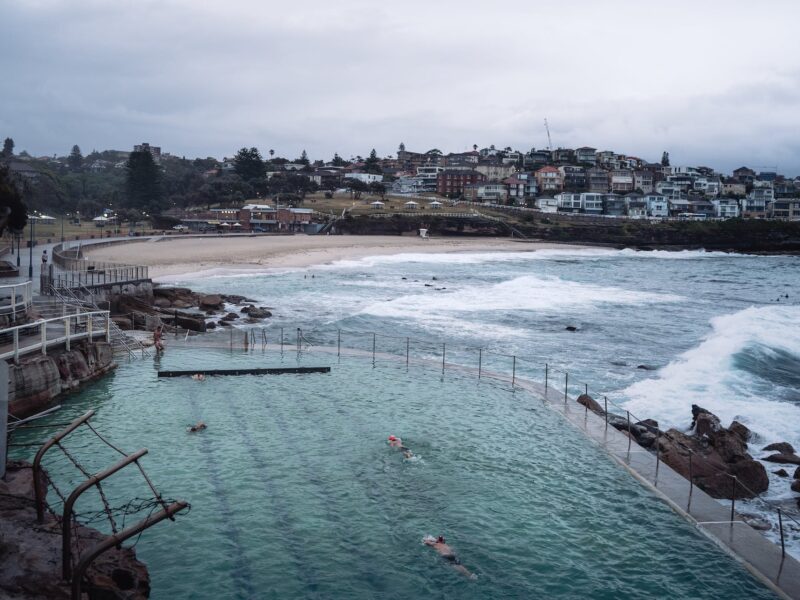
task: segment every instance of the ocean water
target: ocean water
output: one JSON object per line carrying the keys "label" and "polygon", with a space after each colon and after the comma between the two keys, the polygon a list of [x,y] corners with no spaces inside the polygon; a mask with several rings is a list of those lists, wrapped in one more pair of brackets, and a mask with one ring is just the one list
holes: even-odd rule
{"label": "ocean water", "polygon": [[[548,363],[552,385],[563,385],[563,372],[567,372],[571,396],[587,389],[594,397],[608,396],[614,410],[657,420],[662,427],[688,428],[692,403],[716,412],[725,426],[735,419],[747,425],[755,435],[749,449],[757,459],[769,455],[760,449],[772,442],[786,441],[800,448],[800,256],[752,256],[700,251],[654,252],[586,248],[527,252],[467,252],[447,254],[404,254],[338,262],[309,269],[281,269],[245,274],[216,270],[201,279],[187,275],[181,282],[202,290],[244,294],[274,308],[275,317],[268,324],[273,331],[302,328],[309,339],[333,344],[336,330],[378,333],[377,348],[403,354],[403,337],[422,341],[410,350],[432,357],[442,353],[437,344],[447,342],[447,359],[476,366],[480,346],[484,367],[508,373],[512,368],[508,355],[517,356],[517,374],[543,379],[544,364]],[[796,513],[795,494],[789,490],[789,481],[773,474],[779,467],[765,462],[772,484],[764,497]],[[768,536],[777,539],[776,513],[755,501],[747,510],[761,514],[775,526]],[[343,343],[370,349],[370,338],[344,333]],[[790,547],[800,557],[799,531],[791,531]]]}
{"label": "ocean water", "polygon": [[[191,512],[152,527],[137,541],[137,555],[149,565],[154,600],[345,598],[591,598],[762,599],[773,595],[716,546],[647,491],[549,408],[529,395],[449,368],[443,377],[437,365],[412,364],[408,371],[403,360],[336,355],[312,350],[298,357],[292,348],[247,354],[216,349],[179,349],[173,345],[161,360],[125,363],[114,374],[75,396],[52,420],[65,421],[93,407],[95,428],[128,451],[149,448],[142,465],[167,498],[185,498],[193,504]],[[331,373],[300,375],[157,379],[157,369],[193,369],[239,366],[299,365],[331,365]],[[62,442],[91,471],[99,470],[118,458],[83,427]],[[105,495],[114,508],[149,494],[140,475],[130,467],[105,481]],[[424,535],[444,535],[474,579],[464,577],[421,542]],[[50,474],[63,490],[76,485],[81,478],[56,449],[45,460]],[[101,509],[96,493],[87,493],[75,508],[84,521]],[[386,443],[388,434],[399,434],[415,455],[408,460]],[[199,433],[188,433],[185,427],[202,419],[209,428]],[[147,512],[124,517],[129,525]],[[35,435],[29,431],[16,439],[21,443]],[[94,525],[108,532],[101,515]]]}

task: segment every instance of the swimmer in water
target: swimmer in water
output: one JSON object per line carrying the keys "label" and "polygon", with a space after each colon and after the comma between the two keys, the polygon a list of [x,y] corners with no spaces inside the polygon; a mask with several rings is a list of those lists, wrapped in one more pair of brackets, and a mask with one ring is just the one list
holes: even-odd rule
{"label": "swimmer in water", "polygon": [[191,376],[192,379],[198,381],[204,381],[205,379],[205,375],[201,373],[199,373]]}
{"label": "swimmer in water", "polygon": [[436,538],[429,536],[423,537],[423,543],[433,548],[441,555],[443,559],[450,563],[458,572],[471,579],[477,578],[467,568],[463,566],[451,547],[446,542],[445,537],[440,535]]}
{"label": "swimmer in water", "polygon": [[203,430],[207,428],[207,425],[202,421],[198,421],[196,424],[189,427],[187,429],[188,432],[197,432]]}
{"label": "swimmer in water", "polygon": [[410,449],[404,446],[401,438],[399,438],[391,434],[388,438],[388,442],[391,447],[399,449],[403,454],[404,458],[409,459],[414,456]]}

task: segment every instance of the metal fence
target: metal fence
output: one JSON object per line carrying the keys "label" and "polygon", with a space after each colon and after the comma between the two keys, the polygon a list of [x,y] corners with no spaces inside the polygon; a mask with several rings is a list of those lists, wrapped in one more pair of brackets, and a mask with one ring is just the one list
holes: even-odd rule
{"label": "metal fence", "polygon": [[0,359],[12,359],[17,362],[19,357],[28,354],[39,352],[46,355],[49,347],[65,345],[68,351],[75,341],[87,340],[91,341],[98,337],[103,337],[106,341],[110,341],[109,311],[97,311],[85,312],[81,311],[74,314],[67,314],[62,316],[43,319],[26,324],[5,329],[0,332]]}
{"label": "metal fence", "polygon": [[[701,465],[731,479],[730,522],[735,523],[737,500],[748,499],[776,517],[781,553],[785,557],[786,525],[795,533],[800,532],[800,514],[785,509],[746,486],[735,476],[729,474],[660,428],[644,423],[645,419],[633,414],[609,393],[598,390],[567,369],[550,361],[533,359],[487,348],[459,345],[440,340],[389,335],[376,332],[339,329],[308,329],[284,327],[263,327],[241,328],[228,327],[221,331],[199,335],[187,331],[166,341],[172,347],[227,349],[231,351],[295,353],[299,356],[313,348],[340,356],[359,356],[371,361],[373,366],[382,361],[401,362],[408,368],[413,365],[440,370],[443,377],[448,371],[457,371],[480,380],[516,389],[523,388],[542,396],[551,403],[562,403],[565,408],[573,407],[583,395],[592,397],[600,408],[593,411],[585,397],[578,405],[579,411],[587,416],[594,413],[604,420],[606,429],[610,427],[627,435],[627,452],[647,452],[655,457],[656,479],[661,465],[662,441],[672,440],[689,457],[690,473],[685,477],[689,501],[686,513],[691,513],[692,496],[697,485],[692,467]],[[634,447],[634,431],[644,427],[656,436],[652,448]]]}
{"label": "metal fence", "polygon": [[17,313],[25,314],[32,304],[32,281],[27,282],[0,286],[0,314],[5,315],[10,315],[15,321]]}

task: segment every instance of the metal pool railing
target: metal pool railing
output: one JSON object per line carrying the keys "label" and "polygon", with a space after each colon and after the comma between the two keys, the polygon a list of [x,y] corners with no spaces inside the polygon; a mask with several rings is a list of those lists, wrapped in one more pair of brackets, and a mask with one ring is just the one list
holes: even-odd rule
{"label": "metal pool railing", "polygon": [[[549,403],[571,409],[581,396],[592,393],[603,401],[602,408],[595,413],[604,421],[606,430],[610,427],[627,435],[627,454],[642,452],[655,457],[655,479],[662,468],[662,440],[675,442],[688,457],[690,468],[688,476],[678,473],[686,480],[687,513],[691,514],[696,484],[695,467],[701,464],[731,479],[730,524],[743,523],[737,519],[736,500],[747,499],[759,503],[763,509],[777,517],[781,554],[785,558],[786,524],[790,524],[794,531],[800,532],[800,515],[784,508],[749,488],[735,476],[728,473],[665,431],[650,425],[610,398],[611,394],[599,392],[562,367],[554,365],[552,361],[532,359],[484,347],[461,346],[443,341],[391,335],[370,331],[305,329],[286,327],[261,327],[241,328],[229,327],[224,330],[200,335],[186,335],[167,341],[175,347],[227,349],[231,351],[296,352],[298,356],[312,348],[324,349],[338,357],[356,354],[371,361],[374,367],[380,359],[403,363],[407,368],[416,363],[440,369],[443,376],[449,368],[474,375],[477,380],[510,386],[512,390],[522,387],[541,394]],[[656,437],[651,450],[637,444],[634,450],[634,430],[647,427]],[[588,418],[590,401],[583,399],[581,412]]]}
{"label": "metal pool railing", "polygon": [[0,286],[0,314],[5,315],[11,315],[13,321],[18,313],[25,314],[32,304],[32,281],[25,281],[27,282]]}

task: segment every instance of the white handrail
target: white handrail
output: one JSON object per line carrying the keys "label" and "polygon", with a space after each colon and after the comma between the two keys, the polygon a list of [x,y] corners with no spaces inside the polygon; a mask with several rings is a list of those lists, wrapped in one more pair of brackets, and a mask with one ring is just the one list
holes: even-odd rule
{"label": "white handrail", "polygon": [[[32,304],[32,281],[27,281],[23,283],[4,285],[0,285],[0,314],[6,314],[11,313],[15,319],[17,312],[25,312]],[[17,300],[19,294],[22,300]]]}
{"label": "white handrail", "polygon": [[[65,344],[69,347],[73,341],[84,339],[92,340],[96,337],[108,338],[110,311],[91,311],[39,320],[28,324],[11,327],[0,330],[0,335],[12,334],[11,349],[0,353],[0,359],[14,358],[15,361],[22,355],[38,352],[46,355],[48,347]],[[54,336],[48,336],[47,327],[51,324],[63,326],[63,333],[57,331]],[[80,323],[85,319],[85,330],[81,330]],[[72,327],[72,320],[76,322]],[[31,332],[26,335],[27,330]]]}

